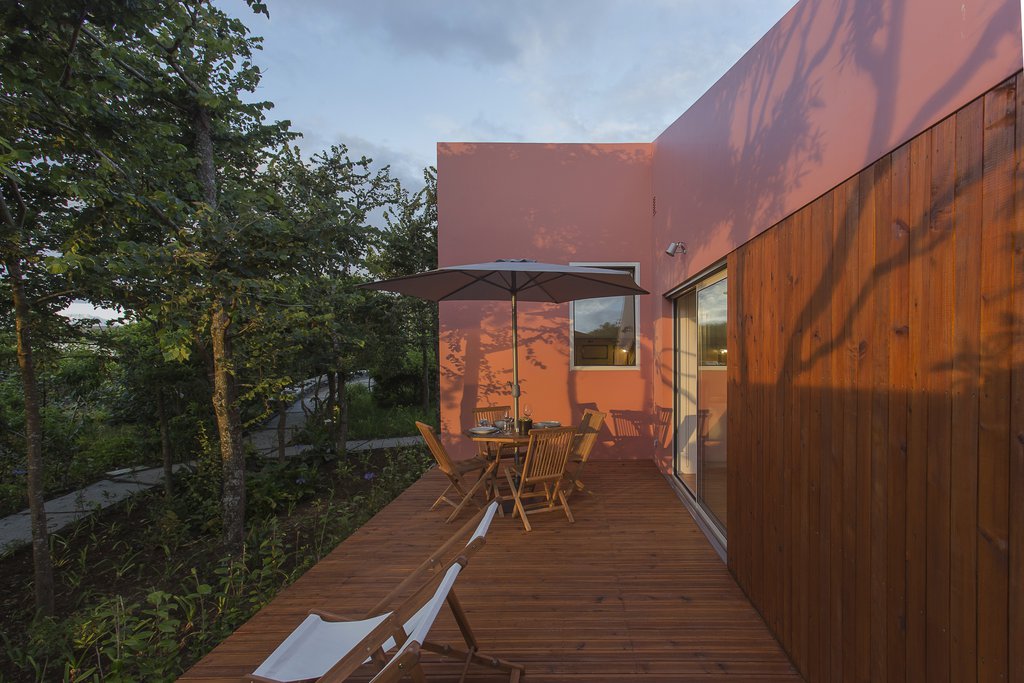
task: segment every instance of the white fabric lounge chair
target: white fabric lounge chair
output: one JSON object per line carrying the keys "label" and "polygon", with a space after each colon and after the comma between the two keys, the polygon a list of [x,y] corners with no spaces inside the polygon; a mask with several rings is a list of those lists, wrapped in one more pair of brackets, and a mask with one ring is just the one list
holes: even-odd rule
{"label": "white fabric lounge chair", "polygon": [[[497,510],[497,503],[492,503],[474,520],[479,522],[461,554],[449,563],[426,585],[392,611],[350,622],[326,612],[313,611],[248,678],[254,681],[280,683],[313,680],[323,683],[343,681],[363,665],[375,662],[382,667],[373,682],[396,681],[409,674],[416,680],[424,680],[419,661],[423,649],[466,661],[465,671],[471,662],[508,672],[511,681],[518,681],[523,667],[477,653],[477,644],[453,589],[455,581],[471,555],[484,543],[484,537]],[[425,640],[435,619],[447,601],[469,648],[464,651]],[[452,546],[451,539],[383,602],[408,585],[446,549]],[[464,534],[467,524],[452,540]]]}

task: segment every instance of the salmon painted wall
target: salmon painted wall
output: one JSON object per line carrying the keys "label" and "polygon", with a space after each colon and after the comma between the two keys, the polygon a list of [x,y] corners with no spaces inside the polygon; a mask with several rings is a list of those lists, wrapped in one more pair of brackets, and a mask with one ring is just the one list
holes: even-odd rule
{"label": "salmon painted wall", "polygon": [[[442,143],[438,145],[438,174],[439,266],[483,262],[504,258],[528,258],[543,262],[639,262],[640,284],[646,288],[651,276],[651,144],[496,144]],[[519,307],[521,405],[532,406],[535,419],[554,419],[570,425],[578,422],[585,407],[651,413],[652,341],[649,334],[639,336],[640,369],[569,371],[569,304],[556,305],[522,302]],[[447,446],[455,457],[466,457],[475,451],[459,433],[470,424],[474,406],[511,404],[511,319],[509,302],[449,302],[440,304],[441,428]],[[607,426],[593,457],[650,458],[650,439],[615,438]],[[657,296],[640,297],[639,329],[649,331]]]}
{"label": "salmon painted wall", "polygon": [[[652,291],[658,295],[672,289],[1021,69],[1021,12],[1019,0],[884,0],[849,2],[845,0],[805,0],[799,3],[722,78],[654,141],[653,190],[659,210],[653,221],[655,270]],[[663,299],[655,326],[655,344],[663,361],[656,380],[655,405],[672,408],[671,347],[671,304]],[[669,258],[659,252],[675,239],[688,242],[689,255]],[[671,468],[669,447],[656,454],[666,472]]]}

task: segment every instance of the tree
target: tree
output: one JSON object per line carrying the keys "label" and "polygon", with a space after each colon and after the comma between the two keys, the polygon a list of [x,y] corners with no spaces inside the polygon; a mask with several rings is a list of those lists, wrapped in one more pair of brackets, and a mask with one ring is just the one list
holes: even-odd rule
{"label": "tree", "polygon": [[116,403],[115,419],[140,423],[150,428],[155,426],[159,439],[165,497],[170,498],[173,494],[173,465],[175,457],[173,417],[186,412],[186,406],[201,402],[209,408],[209,388],[202,369],[196,362],[169,361],[164,358],[152,322],[143,321],[96,331],[93,335],[97,344],[111,354],[116,363],[116,371],[114,375],[119,397]]}
{"label": "tree", "polygon": [[330,390],[327,403],[328,421],[336,450],[343,454],[347,435],[347,405],[343,386],[353,370],[362,366],[362,359],[373,322],[368,311],[369,296],[355,287],[363,280],[364,265],[371,245],[378,239],[379,231],[371,225],[370,217],[373,212],[393,204],[398,196],[398,186],[386,168],[373,172],[369,158],[351,159],[345,146],[334,146],[303,161],[299,149],[287,148],[269,166],[268,173],[282,199],[281,220],[291,225],[309,246],[301,273],[293,279],[294,306],[302,306],[305,338],[301,341],[305,356],[326,374]]}
{"label": "tree", "polygon": [[[372,272],[382,278],[392,278],[437,268],[437,188],[436,169],[431,167],[424,170],[424,188],[413,195],[402,189],[396,215],[388,217],[388,229],[382,233],[379,247],[368,261]],[[408,339],[403,330],[413,330],[414,343],[420,354],[421,389],[420,394],[423,410],[430,410],[432,379],[437,377],[438,308],[436,303],[409,297],[393,297],[379,295],[389,310],[391,319],[401,321],[402,337]],[[395,349],[394,345],[382,345],[383,349]]]}
{"label": "tree", "polygon": [[[65,326],[57,314],[88,283],[72,280],[65,270],[52,271],[46,267],[49,255],[63,252],[71,263],[95,241],[93,229],[104,205],[88,201],[95,189],[109,175],[105,152],[118,144],[109,134],[114,128],[110,124],[123,112],[120,103],[105,96],[111,84],[101,72],[92,71],[92,64],[80,58],[79,49],[87,12],[81,3],[65,0],[47,3],[4,3],[0,10],[0,246],[0,263],[12,312],[24,398],[28,495],[32,521],[36,605],[45,614],[53,613],[53,580],[42,495],[44,466],[36,357],[39,344],[54,340]],[[120,8],[120,2],[92,2],[92,21],[108,26]],[[89,73],[84,80],[78,71]]]}
{"label": "tree", "polygon": [[[251,36],[243,23],[202,0],[153,5],[147,30],[126,35],[112,32],[86,33],[102,60],[117,67],[123,79],[123,97],[135,103],[139,125],[125,130],[136,144],[117,161],[122,172],[112,185],[112,193],[119,198],[119,219],[111,228],[119,238],[98,267],[114,275],[105,297],[154,320],[167,358],[186,359],[196,350],[207,360],[223,470],[222,517],[224,541],[230,549],[240,549],[244,535],[245,503],[244,460],[235,347],[239,335],[258,308],[256,298],[276,289],[272,279],[295,271],[301,245],[291,230],[274,218],[275,195],[261,183],[261,170],[284,141],[294,136],[285,123],[266,124],[264,114],[270,104],[244,102],[240,95],[257,87],[261,75],[251,58],[261,41]],[[250,2],[255,11],[266,12],[260,3]]]}

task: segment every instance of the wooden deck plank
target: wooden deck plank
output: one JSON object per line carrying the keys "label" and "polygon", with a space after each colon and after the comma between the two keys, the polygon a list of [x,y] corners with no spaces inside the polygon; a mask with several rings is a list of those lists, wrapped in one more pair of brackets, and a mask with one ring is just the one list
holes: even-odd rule
{"label": "wooden deck plank", "polygon": [[[617,680],[684,681],[802,680],[653,462],[597,462],[588,467],[587,485],[594,493],[573,498],[575,525],[556,515],[540,518],[529,535],[511,517],[496,518],[485,545],[465,570],[456,588],[484,651],[526,665],[529,681]],[[250,620],[179,680],[209,683],[236,681],[254,668],[313,607],[358,616],[397,583],[453,531],[440,512],[426,512],[443,480],[431,471]],[[457,641],[457,629],[449,615],[442,615],[432,635],[439,641]],[[457,677],[458,665],[433,659],[427,666],[428,678]],[[485,670],[471,672],[470,681],[495,681],[501,678]]]}

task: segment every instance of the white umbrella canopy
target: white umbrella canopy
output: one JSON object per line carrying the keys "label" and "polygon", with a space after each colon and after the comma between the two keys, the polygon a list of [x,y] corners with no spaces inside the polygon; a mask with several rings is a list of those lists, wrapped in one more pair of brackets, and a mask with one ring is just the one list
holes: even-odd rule
{"label": "white umbrella canopy", "polygon": [[513,378],[512,389],[515,418],[519,420],[519,397],[517,301],[560,303],[583,299],[644,294],[649,293],[637,285],[630,274],[620,270],[542,263],[526,259],[501,259],[493,262],[451,266],[403,277],[363,284],[363,288],[395,292],[433,301],[475,300],[479,301],[510,300],[512,311]]}

